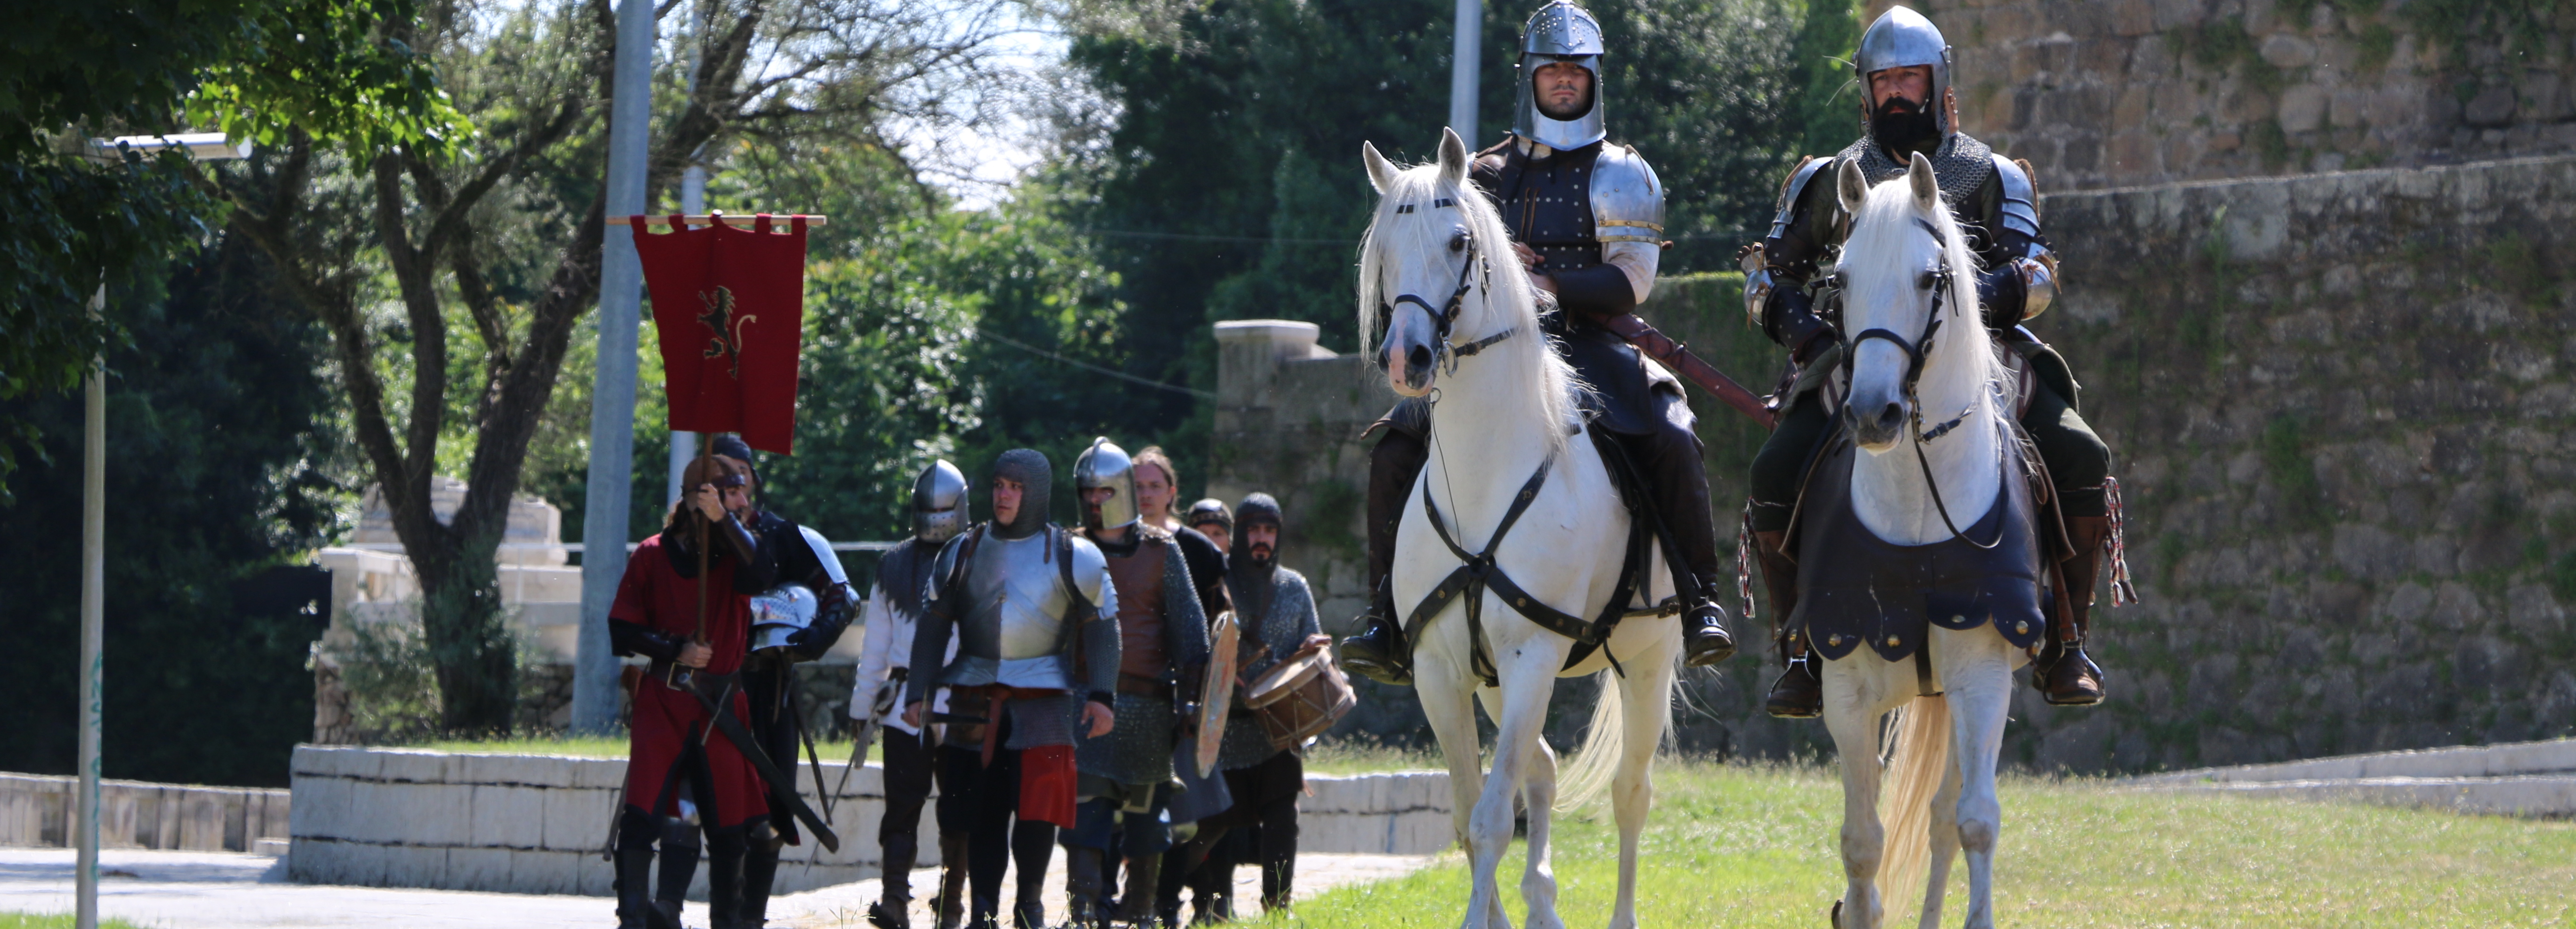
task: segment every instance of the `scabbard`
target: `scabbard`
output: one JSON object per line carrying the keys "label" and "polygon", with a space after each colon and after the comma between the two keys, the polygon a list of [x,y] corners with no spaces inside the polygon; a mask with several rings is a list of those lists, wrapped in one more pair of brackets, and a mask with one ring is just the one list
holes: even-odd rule
{"label": "scabbard", "polygon": [[[769,792],[787,807],[790,813],[814,833],[824,848],[833,852],[838,852],[838,837],[801,797],[791,776],[784,774],[766,754],[744,724],[715,699],[697,688],[687,688],[710,714],[714,727],[746,757],[766,783],[778,788]],[[728,699],[732,688],[726,688]],[[710,676],[700,675],[702,681]]]}
{"label": "scabbard", "polygon": [[1762,399],[1691,352],[1682,344],[1663,334],[1634,314],[1630,313],[1600,319],[1601,325],[1687,380],[1710,392],[1726,404],[1751,418],[1767,429],[1774,428],[1775,416]]}

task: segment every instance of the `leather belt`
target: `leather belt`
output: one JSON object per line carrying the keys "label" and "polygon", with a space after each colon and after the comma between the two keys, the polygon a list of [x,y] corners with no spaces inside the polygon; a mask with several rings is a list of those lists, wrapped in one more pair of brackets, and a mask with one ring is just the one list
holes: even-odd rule
{"label": "leather belt", "polygon": [[1168,699],[1173,696],[1173,688],[1169,683],[1151,678],[1121,673],[1116,683],[1116,693]]}

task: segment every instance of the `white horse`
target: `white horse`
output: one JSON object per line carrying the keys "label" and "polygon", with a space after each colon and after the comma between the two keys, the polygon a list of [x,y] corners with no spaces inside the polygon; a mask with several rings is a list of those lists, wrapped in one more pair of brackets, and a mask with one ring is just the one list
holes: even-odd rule
{"label": "white horse", "polygon": [[[1407,612],[1452,579],[1463,562],[1448,544],[1491,559],[1493,570],[1531,600],[1575,617],[1599,616],[1618,585],[1631,523],[1596,447],[1579,439],[1578,382],[1541,332],[1532,288],[1514,259],[1507,230],[1485,198],[1467,183],[1469,151],[1455,132],[1444,132],[1437,163],[1400,170],[1364,143],[1363,159],[1381,199],[1361,251],[1360,331],[1386,326],[1381,350],[1392,389],[1403,396],[1431,398],[1429,457],[1400,521],[1393,577],[1395,601]],[[1525,798],[1528,817],[1527,864],[1520,886],[1532,929],[1560,927],[1547,845],[1558,763],[1540,735],[1556,677],[1601,672],[1604,684],[1585,746],[1568,764],[1570,794],[1596,794],[1606,778],[1620,835],[1619,884],[1611,929],[1634,927],[1637,844],[1652,799],[1648,768],[1666,730],[1680,651],[1677,621],[1668,616],[1630,619],[1580,664],[1564,666],[1576,642],[1529,619],[1503,593],[1489,588],[1474,596],[1450,596],[1423,627],[1415,647],[1415,688],[1447,761],[1459,834],[1471,860],[1474,886],[1462,926],[1507,929],[1495,873],[1514,831],[1515,795]],[[1497,726],[1490,779],[1482,771],[1473,702],[1480,699]],[[1483,643],[1500,688],[1482,687],[1467,607],[1479,599]],[[1638,597],[1630,605],[1670,595],[1671,583],[1657,552]],[[1544,466],[1512,530],[1493,537]],[[1434,527],[1425,496],[1444,524]]]}
{"label": "white horse", "polygon": [[[1836,269],[1844,283],[1843,325],[1851,361],[1848,402],[1855,454],[1849,477],[1850,508],[1869,533],[1895,547],[1953,542],[2007,494],[2005,444],[2010,438],[1998,392],[2006,370],[1981,322],[1974,286],[1975,259],[1940,195],[1931,165],[1918,153],[1905,177],[1871,187],[1856,166],[1845,164],[1837,180],[1839,200],[1854,222]],[[1968,928],[1992,927],[1993,858],[2001,826],[1995,774],[2013,673],[2029,656],[2004,639],[2000,612],[1992,627],[1926,627],[1928,661],[1887,661],[1866,644],[1823,666],[1824,716],[1838,750],[1846,801],[1841,850],[1848,887],[1834,914],[1839,929],[1878,929],[1886,915],[1879,887],[1902,891],[1929,867],[1920,926],[1937,927],[1953,855],[1964,850],[1969,872]],[[1886,828],[1880,822],[1882,715],[1897,711],[1901,733],[1885,772],[1892,785]]]}

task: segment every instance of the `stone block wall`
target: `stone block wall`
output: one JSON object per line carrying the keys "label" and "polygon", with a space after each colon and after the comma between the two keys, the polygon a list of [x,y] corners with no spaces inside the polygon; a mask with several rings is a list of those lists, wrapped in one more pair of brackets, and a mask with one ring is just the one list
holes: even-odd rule
{"label": "stone block wall", "polygon": [[[202,851],[275,852],[288,836],[290,794],[286,790],[195,786],[104,779],[100,785],[100,843],[102,847]],[[70,847],[75,830],[77,777],[0,773],[0,846]]]}
{"label": "stone block wall", "polygon": [[[289,876],[298,882],[550,894],[609,895],[613,868],[600,856],[620,803],[626,760],[305,745],[295,751]],[[1447,775],[1437,771],[1308,779],[1311,794],[1301,799],[1300,848],[1305,851],[1430,854],[1452,841]],[[883,797],[882,767],[872,764],[852,774],[841,790],[844,763],[825,762],[819,786],[810,765],[798,768],[800,788],[810,801],[831,788],[841,851],[827,853],[812,843],[786,849],[775,888],[783,895],[877,876]],[[922,813],[920,866],[936,867],[939,847],[935,805]],[[705,877],[701,871],[691,893],[703,900]]]}
{"label": "stone block wall", "polygon": [[[2562,157],[2047,194],[2042,216],[2065,258],[2066,297],[2031,327],[2063,350],[2084,388],[2084,413],[2112,447],[2129,506],[2128,556],[2145,604],[2101,611],[2096,653],[2110,672],[2111,703],[2094,709],[2051,709],[2022,689],[2007,736],[2007,762],[2038,770],[2149,771],[2576,734],[2576,465],[2575,292],[2565,272],[2576,252],[2576,158]],[[1774,666],[1747,656],[1715,671],[1690,671],[1675,738],[1685,751],[1779,757],[1831,751],[1820,725],[1769,719],[1759,709]],[[1664,279],[1641,313],[1759,391],[1779,372],[1779,352],[1743,322],[1737,275]],[[1344,392],[1269,393],[1261,461],[1304,463],[1263,473],[1275,488],[1310,472],[1357,486],[1366,465]],[[1715,499],[1742,500],[1745,473],[1765,434],[1722,406],[1695,394]],[[1345,728],[1387,739],[1422,741],[1408,692],[1374,689]],[[1561,681],[1552,736],[1567,746],[1578,731],[1591,682]],[[1288,562],[1359,544],[1354,524],[1340,540],[1309,538],[1282,553]],[[1737,622],[1748,656],[1769,654],[1767,603],[1759,620]]]}
{"label": "stone block wall", "polygon": [[2563,152],[2576,138],[2576,6],[2560,3],[2485,3],[2433,0],[1916,0],[1956,48],[1961,126],[2006,153],[2033,161],[2044,190],[2091,189],[2177,181],[2460,162]]}

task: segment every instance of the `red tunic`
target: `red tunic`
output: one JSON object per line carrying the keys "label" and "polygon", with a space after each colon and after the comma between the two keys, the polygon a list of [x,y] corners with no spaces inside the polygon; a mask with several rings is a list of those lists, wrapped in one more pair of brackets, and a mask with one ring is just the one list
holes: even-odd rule
{"label": "red tunic", "polygon": [[[700,810],[703,823],[727,828],[768,812],[762,782],[748,760],[720,733],[707,733],[707,712],[696,697],[647,674],[636,685],[624,803],[641,809],[660,797],[664,779],[686,744],[704,737],[710,785],[718,810]],[[699,583],[677,574],[658,534],[644,541],[629,559],[609,616],[685,639],[697,631]],[[713,655],[706,671],[720,675],[737,671],[745,656],[750,618],[747,596],[732,591],[733,559],[719,557],[706,574],[706,633]],[[748,724],[748,699],[737,689],[729,710]],[[676,816],[677,795],[657,813]]]}

